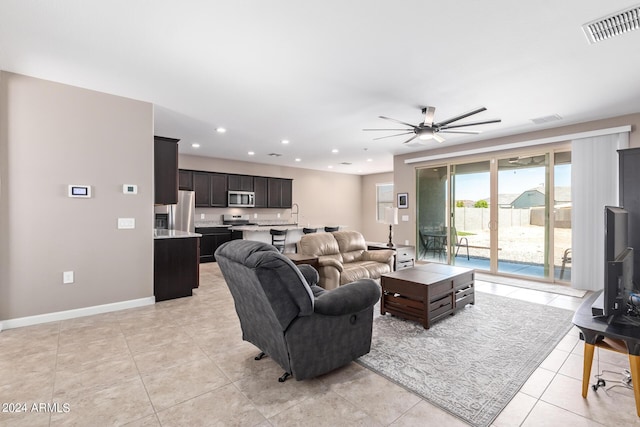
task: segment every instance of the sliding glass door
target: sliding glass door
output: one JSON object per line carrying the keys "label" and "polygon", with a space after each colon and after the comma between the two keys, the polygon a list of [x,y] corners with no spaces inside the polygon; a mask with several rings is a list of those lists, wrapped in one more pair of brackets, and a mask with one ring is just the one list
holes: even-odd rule
{"label": "sliding glass door", "polygon": [[448,170],[447,166],[434,167],[421,169],[417,171],[418,192],[417,190],[418,222],[417,239],[418,259],[429,261],[446,262],[446,241],[448,188]]}
{"label": "sliding glass door", "polygon": [[548,163],[546,154],[510,157],[498,160],[498,197],[497,201],[498,219],[498,271],[504,273],[537,277],[546,277],[547,262],[549,254],[548,247],[548,216],[549,212]]}
{"label": "sliding glass door", "polygon": [[490,178],[490,160],[455,165],[451,166],[451,202],[451,211],[450,236],[448,250],[451,255],[451,264],[478,269],[490,270],[491,249],[490,240],[490,228],[491,214],[490,197],[491,193]]}
{"label": "sliding glass door", "polygon": [[453,264],[506,275],[522,276],[553,281],[571,281],[571,153],[567,151],[550,151],[489,158],[467,163],[453,163],[417,169],[417,243],[420,260]]}

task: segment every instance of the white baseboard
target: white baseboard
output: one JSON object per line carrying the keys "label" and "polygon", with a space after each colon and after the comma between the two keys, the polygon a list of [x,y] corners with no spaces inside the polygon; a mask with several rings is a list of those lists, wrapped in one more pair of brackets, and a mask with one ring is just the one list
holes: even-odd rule
{"label": "white baseboard", "polygon": [[0,332],[4,329],[9,329],[51,322],[64,320],[81,317],[133,308],[151,305],[155,304],[155,297],[142,298],[101,305],[63,311],[44,314],[11,319],[0,321]]}

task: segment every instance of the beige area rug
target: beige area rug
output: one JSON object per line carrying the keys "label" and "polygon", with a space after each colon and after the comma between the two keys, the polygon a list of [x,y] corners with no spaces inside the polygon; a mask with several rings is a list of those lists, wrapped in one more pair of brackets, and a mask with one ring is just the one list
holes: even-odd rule
{"label": "beige area rug", "polygon": [[573,288],[567,285],[559,285],[528,280],[509,277],[498,276],[480,272],[476,272],[475,279],[487,282],[500,284],[535,290],[540,291],[564,295],[574,297],[581,298],[586,295],[587,291]]}

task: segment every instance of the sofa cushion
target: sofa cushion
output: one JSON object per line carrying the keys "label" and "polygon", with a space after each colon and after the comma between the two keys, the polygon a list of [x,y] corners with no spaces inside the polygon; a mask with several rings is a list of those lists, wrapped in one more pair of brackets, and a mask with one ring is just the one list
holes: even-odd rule
{"label": "sofa cushion", "polygon": [[331,233],[312,233],[314,234],[303,235],[298,243],[298,252],[319,257],[322,256],[331,255],[340,262],[343,261],[338,243]]}
{"label": "sofa cushion", "polygon": [[344,268],[340,276],[340,285],[342,285],[365,278],[370,278],[371,276],[369,270],[363,265],[359,262],[355,262],[353,263],[348,263],[344,265]]}
{"label": "sofa cushion", "polygon": [[342,255],[344,263],[349,263],[361,260],[364,252],[367,248],[366,243],[362,234],[356,231],[352,231],[340,231],[332,233],[339,246],[339,251]]}

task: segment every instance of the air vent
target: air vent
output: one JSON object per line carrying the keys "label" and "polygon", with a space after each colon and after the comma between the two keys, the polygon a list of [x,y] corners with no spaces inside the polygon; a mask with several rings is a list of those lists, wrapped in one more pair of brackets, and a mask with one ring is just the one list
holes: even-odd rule
{"label": "air vent", "polygon": [[550,115],[531,119],[532,122],[536,124],[542,124],[555,121],[562,120],[561,116],[557,114],[552,114],[554,115]]}
{"label": "air vent", "polygon": [[342,162],[339,164],[344,165],[352,165],[352,163],[350,162]]}
{"label": "air vent", "polygon": [[640,28],[640,5],[632,7],[597,20],[587,23],[582,26],[584,32],[590,44],[594,44],[603,40],[615,37]]}
{"label": "air vent", "polygon": [[274,157],[278,157],[282,156],[282,154],[276,153],[269,153],[268,156]]}

